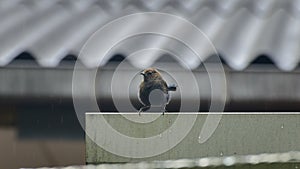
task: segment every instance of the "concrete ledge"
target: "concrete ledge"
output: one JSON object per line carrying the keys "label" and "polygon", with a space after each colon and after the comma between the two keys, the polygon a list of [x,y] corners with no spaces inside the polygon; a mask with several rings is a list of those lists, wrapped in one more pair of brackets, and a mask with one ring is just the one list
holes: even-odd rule
{"label": "concrete ledge", "polygon": [[[196,116],[195,122],[191,129],[179,144],[171,148],[174,135],[181,136],[183,130],[188,123],[182,122],[185,120],[190,120],[195,114],[189,113],[180,116],[175,113],[158,116],[154,114],[143,114],[139,117],[136,113],[126,114],[126,116],[114,113],[110,114],[86,113],[86,162],[90,164],[122,162],[132,162],[160,160],[179,159],[187,158],[192,159],[206,157],[217,157],[237,155],[243,155],[267,153],[280,153],[300,150],[300,113],[283,113],[267,114],[257,112],[248,114],[234,113],[227,113],[223,115],[216,129],[208,140],[201,144],[197,141],[201,130],[208,124],[204,122],[207,120],[207,114],[196,114]],[[115,141],[110,137],[112,133],[104,128],[98,128],[103,124],[104,120],[114,129],[128,137],[139,138],[145,138],[155,136],[170,129],[180,118],[185,119],[181,121],[182,129],[176,127],[177,131],[173,130],[168,132],[161,137],[161,142],[169,143],[171,149],[156,156],[144,158],[137,158],[123,157],[119,154],[115,154],[105,150],[92,140],[103,140],[104,148],[108,145],[114,144]],[[137,141],[136,147],[128,144],[115,145],[114,150],[119,152],[128,151],[128,145],[132,155],[138,154],[138,152],[149,151],[149,145],[144,145],[145,149],[137,148],[141,147]],[[157,119],[149,123],[139,123],[130,121],[129,119],[147,119],[157,117]]]}
{"label": "concrete ledge", "polygon": [[[289,152],[285,153],[261,154],[256,155],[238,156],[213,157],[195,159],[181,159],[177,160],[157,161],[149,162],[131,163],[105,164],[95,165],[77,166],[73,166],[54,168],[50,168],[53,169],[99,169],[160,169],[164,168],[168,169],[172,168],[199,169],[244,169],[244,168],[251,169],[289,169],[295,169],[299,168],[300,164],[300,152]],[[49,169],[44,167],[40,169]]]}

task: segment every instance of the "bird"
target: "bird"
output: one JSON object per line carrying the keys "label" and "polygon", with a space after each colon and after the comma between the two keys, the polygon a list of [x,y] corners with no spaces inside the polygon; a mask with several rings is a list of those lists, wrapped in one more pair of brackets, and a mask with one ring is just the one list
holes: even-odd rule
{"label": "bird", "polygon": [[166,105],[169,103],[170,99],[169,91],[176,91],[177,87],[176,83],[169,86],[168,86],[166,82],[163,78],[160,72],[155,68],[148,68],[144,70],[139,73],[143,76],[143,80],[140,84],[139,89],[139,98],[140,102],[144,105],[140,108],[139,112],[139,116],[142,112],[149,110],[152,106],[157,106],[161,108],[163,116],[166,110]]}

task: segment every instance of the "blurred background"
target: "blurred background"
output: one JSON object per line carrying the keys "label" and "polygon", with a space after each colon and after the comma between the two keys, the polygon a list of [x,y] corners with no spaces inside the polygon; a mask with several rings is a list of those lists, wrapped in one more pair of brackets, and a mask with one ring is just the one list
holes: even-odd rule
{"label": "blurred background", "polygon": [[[211,99],[211,90],[206,69],[202,63],[213,65],[222,63],[225,71],[227,84],[224,91],[227,95],[225,111],[232,112],[291,112],[300,110],[300,80],[299,76],[300,44],[300,0],[193,0],[41,0],[0,0],[0,139],[0,168],[9,168],[52,166],[85,165],[85,152],[84,131],[79,123],[73,104],[72,95],[72,78],[75,62],[85,68],[82,72],[88,75],[89,70],[98,69],[102,72],[97,74],[96,87],[97,98],[101,110],[110,112],[117,111],[111,98],[110,85],[114,71],[118,65],[122,62],[122,76],[126,79],[129,75],[155,63],[165,66],[176,72],[178,77],[186,77],[183,68],[187,67],[191,69],[196,77],[201,95],[201,104],[199,111],[208,111]],[[199,47],[203,48],[203,56],[201,60],[188,52],[178,58],[166,53],[153,55],[148,57],[125,58],[135,50],[152,47],[171,49],[180,47],[174,41],[166,38],[148,35],[134,38],[112,50],[100,67],[94,67],[93,63],[97,58],[77,58],[83,45],[92,34],[107,23],[119,17],[139,12],[159,12],[172,14],[187,19],[200,29],[212,42],[216,49],[217,53],[206,48],[204,41],[199,40]],[[148,25],[138,20],[120,27],[118,31],[125,31]],[[157,25],[160,29],[181,32],[184,28],[179,25],[166,22],[165,24]],[[180,96],[175,94],[168,108],[169,111],[179,111]],[[131,90],[132,102],[137,109],[140,105],[136,97],[136,92]],[[127,99],[124,95],[118,95],[120,101]],[[81,100],[88,99],[83,91]],[[186,37],[192,39],[193,35],[187,33]],[[157,23],[147,23],[152,26]],[[194,100],[192,96],[186,99]],[[117,83],[122,83],[121,78]]]}

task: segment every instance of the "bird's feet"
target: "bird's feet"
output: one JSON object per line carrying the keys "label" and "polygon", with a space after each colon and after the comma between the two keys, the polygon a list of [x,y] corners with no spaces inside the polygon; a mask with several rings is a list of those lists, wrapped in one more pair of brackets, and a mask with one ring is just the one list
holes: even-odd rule
{"label": "bird's feet", "polygon": [[142,111],[142,108],[140,108],[138,112],[139,117],[140,116]]}
{"label": "bird's feet", "polygon": [[143,106],[145,107],[141,107],[138,112],[139,116],[142,114],[140,113],[146,111],[151,107],[149,106]]}
{"label": "bird's feet", "polygon": [[165,105],[163,108],[162,106],[162,115],[163,115],[167,112],[166,107]]}

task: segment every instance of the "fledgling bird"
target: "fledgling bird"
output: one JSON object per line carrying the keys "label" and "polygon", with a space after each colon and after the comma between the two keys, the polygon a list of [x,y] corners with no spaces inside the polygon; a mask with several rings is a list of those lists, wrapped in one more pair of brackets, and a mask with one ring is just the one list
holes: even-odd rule
{"label": "fledgling bird", "polygon": [[166,82],[162,77],[160,73],[157,69],[153,68],[148,68],[141,72],[142,77],[143,75],[143,80],[140,85],[139,92],[139,99],[143,105],[143,107],[139,110],[139,114],[144,111],[148,110],[154,104],[158,104],[162,109],[163,116],[166,109],[166,105],[169,103],[170,99],[169,91],[176,91],[177,86],[176,85],[172,85],[168,86]]}

